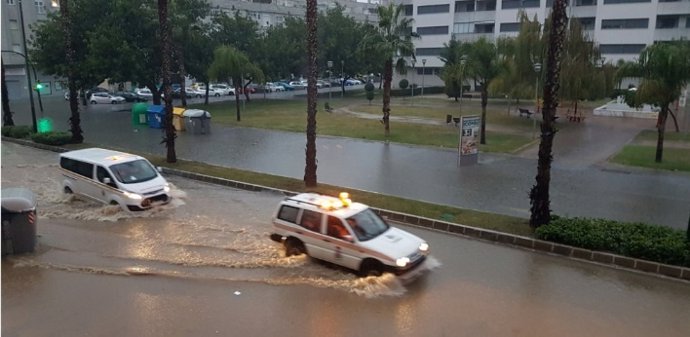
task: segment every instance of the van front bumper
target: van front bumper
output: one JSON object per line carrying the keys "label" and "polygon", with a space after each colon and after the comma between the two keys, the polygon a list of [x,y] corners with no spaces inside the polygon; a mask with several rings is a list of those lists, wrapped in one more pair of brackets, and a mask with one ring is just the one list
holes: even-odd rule
{"label": "van front bumper", "polygon": [[139,205],[132,205],[128,204],[127,207],[130,211],[144,211],[156,207],[156,206],[168,204],[172,199],[171,195],[166,194],[163,194],[142,200]]}

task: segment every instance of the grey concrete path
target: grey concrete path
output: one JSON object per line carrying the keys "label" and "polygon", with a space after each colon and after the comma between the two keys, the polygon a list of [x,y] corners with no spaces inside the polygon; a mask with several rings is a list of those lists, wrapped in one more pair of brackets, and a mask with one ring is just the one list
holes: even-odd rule
{"label": "grey concrete path", "polygon": [[[318,182],[343,186],[429,202],[523,217],[529,217],[529,192],[536,174],[536,149],[528,149],[517,155],[481,154],[479,164],[471,167],[457,167],[457,153],[453,150],[323,136],[317,137]],[[602,163],[606,158],[617,151],[641,129],[654,127],[654,121],[595,117],[557,133],[551,184],[551,205],[556,215],[600,217],[626,221],[640,221],[665,225],[677,228],[686,228],[690,212],[690,174],[618,167]],[[304,175],[306,138],[303,134],[247,128],[222,127],[213,123],[211,135],[180,133],[176,143],[177,158],[301,179]],[[165,148],[161,143],[161,130],[132,126],[128,105],[100,105],[87,107],[81,115],[86,142],[165,155]],[[53,101],[47,110],[55,119],[56,129],[67,129],[67,104],[63,101]],[[19,123],[29,124],[28,113],[14,117]]]}

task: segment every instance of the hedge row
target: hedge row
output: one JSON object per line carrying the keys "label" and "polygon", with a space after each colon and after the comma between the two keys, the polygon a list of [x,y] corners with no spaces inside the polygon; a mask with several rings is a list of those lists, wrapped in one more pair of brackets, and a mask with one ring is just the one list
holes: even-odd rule
{"label": "hedge row", "polygon": [[601,219],[575,218],[564,218],[554,217],[550,224],[537,228],[535,234],[537,238],[592,250],[607,251],[626,256],[675,265],[686,266],[690,267],[690,242],[683,231],[661,226],[657,226],[640,223],[627,223]]}
{"label": "hedge row", "polygon": [[[391,89],[391,96],[398,97],[406,96],[410,96],[412,89],[409,88],[405,89]],[[445,91],[444,87],[424,87],[424,94],[435,94],[444,93]],[[422,90],[421,86],[416,86],[413,91],[415,96],[420,96]]]}
{"label": "hedge row", "polygon": [[2,135],[6,137],[15,138],[31,138],[34,142],[44,144],[58,146],[68,144],[71,139],[71,133],[65,132],[55,131],[40,133],[33,133],[31,126],[19,125],[14,126],[8,126],[2,127]]}

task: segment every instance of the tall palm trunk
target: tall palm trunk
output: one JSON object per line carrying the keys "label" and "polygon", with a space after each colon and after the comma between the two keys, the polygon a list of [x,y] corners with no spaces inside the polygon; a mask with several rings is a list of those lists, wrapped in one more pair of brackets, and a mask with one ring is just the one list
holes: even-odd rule
{"label": "tall palm trunk", "polygon": [[[236,119],[238,122],[241,121],[240,110],[240,99],[239,86],[235,84],[235,92],[236,112]],[[233,78],[233,84],[236,83],[241,83],[241,79]],[[208,91],[208,87],[207,85],[207,89]]]}
{"label": "tall palm trunk", "polygon": [[306,150],[306,161],[304,179],[306,187],[317,187],[317,177],[316,173],[317,169],[316,158],[316,124],[317,102],[317,89],[316,85],[317,71],[317,0],[307,0],[306,18],[307,26],[307,54],[308,61],[307,110],[307,122],[306,135],[307,139]]}
{"label": "tall palm trunk", "polygon": [[84,139],[82,130],[80,124],[80,117],[77,93],[77,86],[75,80],[75,61],[72,37],[71,20],[69,10],[69,0],[60,0],[60,13],[63,20],[63,34],[65,41],[65,47],[66,59],[68,66],[67,72],[69,93],[69,102],[71,114],[69,119],[71,135],[71,143],[82,143]]}
{"label": "tall palm trunk", "polygon": [[183,107],[187,106],[186,88],[185,83],[186,73],[186,69],[184,63],[184,54],[183,50],[179,44],[176,49],[177,49],[177,54],[178,64],[180,73],[180,77],[182,80],[180,91],[181,93],[181,103]]}
{"label": "tall palm trunk", "polygon": [[390,134],[390,122],[389,124],[390,115],[391,86],[392,79],[393,65],[392,67],[393,62],[392,58],[386,59],[384,70],[383,98],[383,105],[382,109],[383,113],[383,120],[385,131],[385,137],[387,138]]}
{"label": "tall palm trunk", "polygon": [[488,92],[487,85],[483,83],[481,93],[481,103],[482,113],[480,131],[481,135],[480,136],[480,144],[486,144],[485,132],[486,126],[486,108],[488,101]]}
{"label": "tall palm trunk", "polygon": [[171,37],[168,19],[168,0],[158,0],[158,7],[159,21],[161,36],[162,62],[161,69],[163,84],[164,99],[165,103],[164,125],[165,135],[163,139],[167,149],[166,162],[171,163],[176,162],[175,143],[176,134],[172,121],[173,117],[172,106],[171,75],[170,73],[171,67]]}
{"label": "tall palm trunk", "polygon": [[663,152],[663,147],[665,131],[665,127],[669,111],[668,104],[665,104],[662,108],[658,116],[657,124],[658,134],[656,153],[655,158],[655,162],[660,163],[662,162]]}
{"label": "tall palm trunk", "polygon": [[1,73],[2,79],[1,77],[2,85],[2,94],[3,126],[13,126],[14,124],[13,120],[12,115],[13,114],[10,109],[8,92],[6,84],[4,60],[1,62]]}
{"label": "tall palm trunk", "polygon": [[555,130],[553,126],[553,119],[558,103],[558,95],[561,54],[565,38],[565,30],[567,26],[566,0],[555,0],[552,13],[552,24],[550,30],[546,69],[546,79],[544,87],[544,106],[542,110],[541,137],[538,156],[538,170],[535,183],[530,192],[531,213],[530,226],[535,228],[549,223],[551,215],[549,190],[550,182],[550,171],[552,159],[552,149]]}

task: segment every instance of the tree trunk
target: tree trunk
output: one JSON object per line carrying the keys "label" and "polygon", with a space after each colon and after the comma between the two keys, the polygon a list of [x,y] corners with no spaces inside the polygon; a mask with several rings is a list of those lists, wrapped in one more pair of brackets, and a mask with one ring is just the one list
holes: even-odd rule
{"label": "tree trunk", "polygon": [[186,69],[184,63],[184,52],[180,46],[178,46],[177,50],[178,50],[177,54],[178,62],[179,65],[180,77],[182,80],[180,91],[181,93],[180,98],[181,96],[181,105],[186,108],[187,104],[186,89],[185,81],[186,75]]}
{"label": "tree trunk", "polygon": [[[71,135],[71,142],[78,144],[83,143],[84,138],[80,123],[79,104],[77,94],[77,86],[75,80],[75,61],[72,37],[71,21],[69,11],[69,2],[66,0],[60,0],[60,13],[63,18],[63,35],[65,39],[65,47],[66,59],[68,66],[67,72],[68,74],[69,102],[71,114],[69,119]],[[86,100],[85,94],[81,96]]]}
{"label": "tree trunk", "polygon": [[317,73],[317,0],[307,0],[306,18],[307,26],[307,43],[308,75],[307,79],[308,83],[307,88],[307,120],[306,135],[307,139],[306,150],[306,162],[304,180],[306,187],[317,187],[317,177],[316,172],[317,168],[316,159],[316,124],[317,102],[317,89],[316,85]]}
{"label": "tree trunk", "polygon": [[209,103],[209,92],[210,86],[208,81],[206,81],[205,83],[204,81],[205,87],[205,98],[204,105],[208,105]]}
{"label": "tree trunk", "polygon": [[677,119],[672,109],[669,108],[669,113],[673,120],[675,128],[675,132],[680,132],[679,125],[677,121]]}
{"label": "tree trunk", "polygon": [[250,94],[248,90],[248,86],[252,83],[252,80],[250,80],[245,84],[244,84],[243,88],[243,92],[245,96],[246,102],[249,102],[250,100]]}
{"label": "tree trunk", "polygon": [[538,170],[535,184],[529,193],[531,206],[530,226],[535,228],[549,223],[551,215],[549,190],[550,182],[550,171],[552,159],[552,149],[555,130],[553,126],[553,118],[558,105],[558,95],[561,54],[563,47],[568,18],[566,14],[566,0],[554,0],[552,12],[552,23],[550,29],[546,69],[546,79],[543,91],[544,106],[542,110],[541,139],[538,156]]}
{"label": "tree trunk", "polygon": [[151,82],[150,82],[146,84],[146,87],[151,91],[152,95],[152,101],[153,105],[161,105],[162,100],[161,97],[161,93],[158,89],[155,83]]}
{"label": "tree trunk", "polygon": [[[176,133],[172,122],[173,116],[172,109],[171,70],[171,38],[170,29],[168,21],[168,0],[158,0],[158,7],[159,21],[161,36],[161,44],[162,62],[161,69],[165,104],[164,125],[165,135],[163,139],[167,149],[166,162],[171,163],[176,163],[175,143]],[[154,100],[158,94],[154,93]]]}
{"label": "tree trunk", "polygon": [[[233,84],[235,84],[235,91],[236,111],[236,119],[238,122],[241,121],[240,108],[240,99],[239,86],[234,83],[241,83],[241,80],[236,79],[238,78],[233,78]],[[208,91],[208,85],[207,87],[207,93]]]}
{"label": "tree trunk", "polygon": [[390,134],[390,122],[389,124],[390,115],[391,86],[392,76],[393,66],[392,68],[393,61],[390,57],[385,61],[384,74],[383,97],[383,105],[382,109],[383,115],[382,121],[383,121],[385,133],[385,137],[388,138]]}
{"label": "tree trunk", "polygon": [[13,113],[11,112],[9,102],[9,98],[6,84],[4,60],[3,59],[1,67],[1,73],[2,79],[1,77],[2,85],[2,96],[3,126],[13,126],[14,124],[12,116]]}
{"label": "tree trunk", "polygon": [[482,114],[480,132],[481,133],[480,138],[480,144],[486,144],[485,130],[486,128],[486,108],[488,101],[488,83],[483,83],[482,85],[481,98],[481,102]]}
{"label": "tree trunk", "polygon": [[665,104],[659,113],[657,122],[658,136],[656,151],[655,162],[660,163],[662,162],[663,152],[663,147],[665,131],[665,127],[668,115],[669,107],[668,109],[668,104]]}

